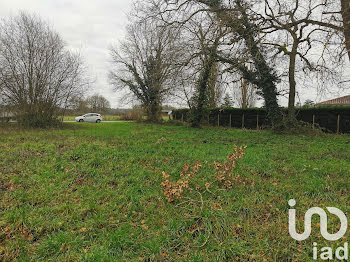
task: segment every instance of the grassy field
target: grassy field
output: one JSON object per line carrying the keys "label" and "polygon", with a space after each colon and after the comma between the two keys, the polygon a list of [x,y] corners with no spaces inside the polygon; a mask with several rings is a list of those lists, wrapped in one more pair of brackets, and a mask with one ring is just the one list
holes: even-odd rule
{"label": "grassy field", "polygon": [[[60,130],[38,131],[26,131],[8,128],[0,129],[0,261],[226,261],[312,261],[312,243],[316,241],[319,245],[336,247],[342,245],[349,234],[342,240],[327,243],[321,236],[316,221],[311,238],[301,243],[294,240],[288,235],[288,200],[294,197],[297,201],[297,211],[301,227],[306,210],[314,206],[335,206],[350,215],[350,178],[350,136],[325,135],[321,136],[294,136],[278,135],[268,132],[216,129],[195,130],[188,127],[129,123],[96,124],[71,124]],[[202,167],[190,181],[191,190],[185,190],[182,198],[170,203],[163,194],[163,171],[171,175],[171,179],[176,182],[184,164],[193,165],[199,161]],[[240,161],[232,174],[233,188],[227,188],[218,182],[214,161],[224,162],[235,145],[246,145],[245,155]],[[329,216],[329,231],[336,231],[339,221],[334,217]]]}
{"label": "grassy field", "polygon": [[[119,121],[123,119],[123,117],[119,115],[102,115],[103,119],[103,121]],[[63,121],[75,121],[76,116],[64,116],[63,119]],[[169,119],[169,117],[168,116],[164,116],[162,117],[163,121],[168,121]],[[143,117],[143,119],[146,119],[146,117]]]}
{"label": "grassy field", "polygon": [[[103,120],[106,121],[117,121],[121,120],[121,117],[118,115],[103,115]],[[65,121],[75,121],[75,118],[78,116],[66,116],[62,119]]]}

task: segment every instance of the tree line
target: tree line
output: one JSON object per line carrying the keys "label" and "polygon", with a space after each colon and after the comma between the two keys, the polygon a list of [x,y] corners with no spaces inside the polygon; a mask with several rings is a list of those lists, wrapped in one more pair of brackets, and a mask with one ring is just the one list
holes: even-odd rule
{"label": "tree line", "polygon": [[103,96],[98,94],[95,94],[91,96],[86,98],[85,98],[81,96],[75,97],[71,97],[73,98],[69,99],[68,104],[66,109],[67,113],[74,114],[84,114],[88,112],[91,112],[105,114],[110,112],[111,110],[111,106],[109,101]]}
{"label": "tree line", "polygon": [[[130,15],[125,39],[110,47],[111,65],[109,80],[115,91],[123,95],[123,100],[141,105],[150,121],[160,121],[163,104],[186,104],[191,110],[191,121],[193,128],[201,126],[208,108],[232,106],[234,104],[243,108],[254,106],[258,100],[262,101],[272,124],[277,125],[284,121],[279,102],[279,97],[288,97],[287,125],[296,125],[295,108],[297,104],[298,91],[308,88],[307,82],[318,88],[318,93],[327,92],[328,86],[347,87],[349,81],[346,77],[350,55],[350,0],[252,0],[137,0]],[[111,105],[99,95],[84,99],[84,94],[91,83],[86,76],[81,54],[69,50],[60,35],[47,23],[37,16],[22,12],[17,16],[1,20],[0,25],[0,103],[11,107],[21,125],[40,127],[56,123],[58,117],[68,110],[89,110],[102,112]]]}
{"label": "tree line", "polygon": [[191,118],[192,126],[199,127],[205,118],[205,109],[218,106],[218,101],[223,100],[223,105],[230,105],[232,101],[226,90],[234,89],[233,93],[239,94],[241,107],[247,107],[258,99],[262,99],[269,118],[273,125],[281,124],[283,118],[279,103],[279,97],[284,96],[288,98],[288,116],[284,124],[288,126],[296,124],[295,110],[298,91],[308,86],[302,84],[307,80],[314,80],[319,92],[326,92],[329,85],[339,86],[349,82],[344,77],[348,64],[350,34],[349,29],[350,0],[300,0],[296,1],[278,0],[148,0],[136,2],[135,9],[131,15],[126,39],[110,49],[114,67],[110,72],[110,80],[116,91],[128,90],[127,96],[140,102],[147,111],[150,119],[155,121],[159,120],[159,109],[164,101],[184,101],[191,110]]}

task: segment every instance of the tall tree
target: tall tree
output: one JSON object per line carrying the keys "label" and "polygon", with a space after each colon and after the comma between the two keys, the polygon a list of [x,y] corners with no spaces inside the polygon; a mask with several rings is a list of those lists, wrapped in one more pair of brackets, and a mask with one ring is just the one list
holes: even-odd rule
{"label": "tall tree", "polygon": [[80,96],[75,96],[77,97],[72,97],[68,102],[67,111],[68,109],[70,113],[75,114],[84,114],[88,113],[89,109],[88,102],[87,100]]}
{"label": "tall tree", "polygon": [[[192,127],[199,127],[206,114],[206,109],[218,106],[219,101],[221,98],[221,86],[219,81],[220,67],[217,57],[218,49],[222,39],[226,34],[226,32],[217,26],[212,16],[208,15],[200,18],[196,21],[192,21],[191,25],[192,25],[191,31],[194,39],[189,38],[198,45],[198,50],[196,54],[191,56],[191,58],[199,58],[199,65],[198,63],[199,71],[198,78],[195,84],[196,88],[193,96],[192,115],[193,113],[192,122]],[[193,52],[195,50],[189,50]]]}
{"label": "tall tree", "polygon": [[256,93],[257,91],[255,87],[251,85],[248,81],[243,78],[242,77],[240,88],[237,89],[235,93],[235,98],[239,106],[244,109],[254,107],[257,99],[257,95]]}
{"label": "tall tree", "polygon": [[282,116],[277,99],[277,88],[276,84],[279,79],[274,71],[267,62],[260,44],[260,40],[261,36],[259,32],[259,28],[254,22],[254,16],[249,13],[248,5],[242,0],[229,1],[215,0],[172,0],[166,1],[167,5],[163,13],[170,12],[175,12],[179,13],[181,9],[186,8],[187,16],[181,15],[174,16],[178,19],[177,24],[182,24],[186,23],[192,19],[197,15],[204,12],[209,12],[215,15],[220,26],[231,30],[231,45],[243,40],[246,50],[249,54],[252,62],[254,66],[253,70],[249,70],[245,65],[246,61],[242,61],[239,57],[233,57],[218,53],[217,59],[223,63],[227,63],[241,71],[244,78],[253,84],[256,85],[264,99],[269,118],[273,124],[277,123],[282,120]]}
{"label": "tall tree", "polygon": [[35,127],[43,127],[54,122],[57,117],[60,113],[60,109],[66,106],[70,97],[81,93],[86,85],[83,76],[84,70],[80,56],[67,50],[63,41],[59,35],[51,29],[49,25],[36,16],[25,13],[21,13],[17,16],[6,20],[2,20],[0,26],[0,86],[2,86],[2,94],[7,104],[15,108],[15,112],[20,123]]}
{"label": "tall tree", "polygon": [[[325,10],[323,0],[317,1],[306,0],[302,1],[296,1],[292,2],[284,0],[265,0],[265,12],[261,15],[264,25],[261,29],[272,41],[266,40],[264,44],[275,46],[278,53],[282,53],[289,58],[288,72],[289,88],[288,111],[288,120],[293,126],[296,120],[295,113],[295,105],[297,82],[296,83],[297,60],[299,58],[305,63],[304,70],[313,71],[324,69],[325,66],[320,67],[310,59],[309,53],[315,49],[321,49],[320,42],[324,46],[329,45],[329,37],[341,31],[340,25],[333,24],[329,22],[326,22],[319,18],[319,13]],[[273,36],[278,35],[278,37]]]}
{"label": "tall tree", "polygon": [[211,72],[212,72],[215,65],[217,48],[218,43],[216,42],[208,49],[204,59],[204,64],[201,72],[199,78],[197,86],[197,90],[194,101],[195,105],[194,106],[192,122],[192,127],[196,127],[196,128],[200,127],[202,121],[205,114],[206,104],[208,97],[208,91],[209,89]]}
{"label": "tall tree", "polygon": [[122,42],[119,49],[115,47],[111,48],[112,61],[114,68],[109,75],[111,83],[117,91],[124,90],[128,90],[133,100],[135,99],[142,105],[146,112],[150,121],[156,121],[160,120],[161,105],[165,98],[173,92],[175,86],[171,83],[176,71],[175,62],[177,58],[176,54],[177,48],[175,44],[176,32],[164,27],[161,27],[156,21],[135,21],[128,27],[126,40]]}
{"label": "tall tree", "polygon": [[209,108],[215,108],[218,106],[221,99],[222,93],[222,89],[220,85],[218,80],[220,72],[219,71],[219,63],[217,62],[215,62],[212,67],[210,74],[209,81],[209,93],[208,97],[209,101]]}
{"label": "tall tree", "polygon": [[[243,39],[248,51],[249,52],[255,68],[253,71],[246,67],[244,63],[237,61],[231,61],[231,63],[237,67],[241,72],[244,79],[257,86],[260,93],[264,99],[268,117],[271,121],[273,125],[281,121],[282,117],[281,111],[278,104],[277,95],[277,88],[276,84],[278,81],[278,77],[265,58],[260,45],[259,32],[259,28],[254,22],[254,17],[248,14],[248,6],[243,0],[235,0],[234,4],[231,8],[227,8],[220,0],[214,0],[210,1],[202,0],[197,0],[203,3],[210,7],[218,16],[224,24],[226,26],[230,27],[236,35]],[[230,62],[230,59],[222,59],[222,61]]]}

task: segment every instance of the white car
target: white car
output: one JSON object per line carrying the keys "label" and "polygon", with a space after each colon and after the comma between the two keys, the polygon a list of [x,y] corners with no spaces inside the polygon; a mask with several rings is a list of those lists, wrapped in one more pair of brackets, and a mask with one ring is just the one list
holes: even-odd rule
{"label": "white car", "polygon": [[75,120],[77,122],[82,122],[97,123],[101,123],[102,119],[102,118],[101,114],[93,113],[87,113],[89,114],[84,114],[86,115],[76,117]]}

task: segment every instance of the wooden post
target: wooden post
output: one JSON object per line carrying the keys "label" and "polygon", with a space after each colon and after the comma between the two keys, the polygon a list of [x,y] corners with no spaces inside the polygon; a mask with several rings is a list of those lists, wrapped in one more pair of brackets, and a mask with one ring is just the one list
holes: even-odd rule
{"label": "wooden post", "polygon": [[338,115],[337,126],[337,134],[341,133],[340,132],[340,115]]}
{"label": "wooden post", "polygon": [[231,129],[232,127],[232,114],[230,114],[230,122],[229,125]]}
{"label": "wooden post", "polygon": [[312,128],[315,129],[315,115],[313,115],[313,121]]}
{"label": "wooden post", "polygon": [[220,127],[220,113],[218,113],[218,127]]}
{"label": "wooden post", "polygon": [[242,129],[244,129],[245,123],[245,116],[243,113],[242,118]]}
{"label": "wooden post", "polygon": [[184,121],[184,115],[182,113],[182,119],[181,117],[183,123]]}
{"label": "wooden post", "polygon": [[257,130],[259,130],[259,114],[257,114]]}

